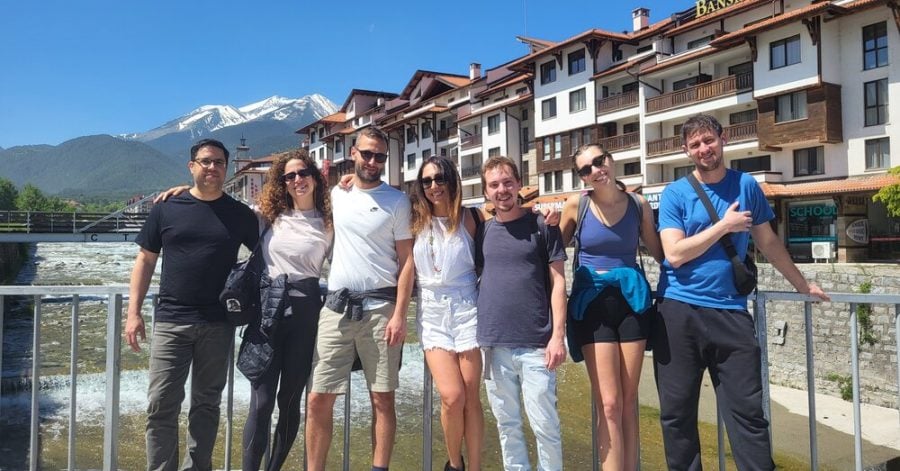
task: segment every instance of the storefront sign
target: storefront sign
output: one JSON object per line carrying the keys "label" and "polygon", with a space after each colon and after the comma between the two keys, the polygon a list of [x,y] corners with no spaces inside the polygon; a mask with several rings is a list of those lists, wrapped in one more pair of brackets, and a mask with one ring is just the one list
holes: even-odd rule
{"label": "storefront sign", "polygon": [[837,216],[837,207],[832,205],[800,205],[796,206],[791,206],[789,212],[790,217],[794,218],[797,217],[833,217]]}
{"label": "storefront sign", "polygon": [[698,18],[717,11],[726,7],[740,2],[742,0],[697,0],[695,4],[696,6],[696,17]]}
{"label": "storefront sign", "polygon": [[842,211],[843,215],[867,215],[867,206],[868,198],[864,196],[859,196],[855,195],[853,196],[845,196],[841,199],[843,204]]}
{"label": "storefront sign", "polygon": [[849,224],[846,229],[846,234],[849,239],[860,244],[868,244],[869,242],[868,219],[858,219]]}
{"label": "storefront sign", "polygon": [[649,193],[643,195],[650,205],[652,209],[657,210],[659,209],[659,204],[661,193]]}

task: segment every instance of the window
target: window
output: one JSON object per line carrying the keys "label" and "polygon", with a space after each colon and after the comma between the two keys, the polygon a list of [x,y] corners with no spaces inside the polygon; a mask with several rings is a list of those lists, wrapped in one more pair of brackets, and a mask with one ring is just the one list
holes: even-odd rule
{"label": "window", "polygon": [[640,54],[640,53],[648,51],[652,49],[653,47],[652,43],[647,45],[638,47],[636,50],[636,54]]}
{"label": "window", "polygon": [[528,109],[523,109],[521,115],[521,120],[523,121],[527,121],[529,118],[529,114]]}
{"label": "window", "polygon": [[553,118],[556,116],[556,97],[544,100],[543,100],[541,104],[542,110],[542,120],[545,120]]}
{"label": "window", "polygon": [[560,170],[553,172],[554,176],[554,191],[562,191],[563,189],[563,181],[562,172],[563,171]]}
{"label": "window", "polygon": [[753,122],[757,121],[757,110],[755,109],[743,111],[729,114],[729,125],[734,125]]}
{"label": "window", "polygon": [[700,38],[687,42],[687,48],[688,50],[697,48],[706,45],[714,39],[714,35],[710,35],[705,37]]}
{"label": "window", "polygon": [[343,153],[343,139],[339,139],[335,141],[335,145],[334,149],[335,153]]}
{"label": "window", "polygon": [[623,164],[623,175],[638,175],[641,173],[640,166],[640,162],[628,162]]}
{"label": "window", "polygon": [[544,174],[544,191],[548,193],[553,191],[552,190],[553,186],[552,181],[552,173],[548,172]]}
{"label": "window", "polygon": [[810,148],[798,149],[794,151],[794,176],[800,176],[818,175],[824,173],[824,146]]}
{"label": "window", "polygon": [[569,93],[569,112],[573,113],[585,110],[586,108],[586,87]]}
{"label": "window", "polygon": [[806,99],[806,91],[800,91],[787,94],[776,97],[776,111],[775,121],[776,123],[794,120],[803,119],[807,118]]}
{"label": "window", "polygon": [[677,167],[674,168],[674,181],[684,177],[692,171],[694,168],[693,164],[689,166]]}
{"label": "window", "polygon": [[889,138],[885,137],[885,138],[866,140],[865,144],[866,166],[866,170],[874,170],[885,169],[890,166],[890,143]]}
{"label": "window", "polygon": [[702,83],[709,82],[712,78],[707,74],[700,74],[697,76],[691,77],[673,82],[673,91],[677,91],[682,89]]}
{"label": "window", "polygon": [[426,149],[422,151],[422,154],[423,162],[432,156],[432,150],[430,149]]}
{"label": "window", "polygon": [[500,156],[500,147],[493,147],[495,148],[490,148],[488,151],[488,157],[491,157]]}
{"label": "window", "polygon": [[623,124],[622,130],[623,134],[628,134],[638,132],[640,123],[638,122],[633,122],[631,123],[627,123]]}
{"label": "window", "polygon": [[555,63],[552,61],[540,65],[541,82],[541,86],[556,81],[556,70]]}
{"label": "window", "polygon": [[324,128],[320,128],[318,132],[318,136],[319,140],[322,140],[324,138],[325,134],[325,130]]}
{"label": "window", "polygon": [[416,141],[415,131],[413,127],[407,127],[406,130],[406,143],[412,143]]}
{"label": "window", "polygon": [[749,74],[753,72],[753,62],[745,62],[739,64],[733,65],[728,67],[728,75],[736,75]]}
{"label": "window", "polygon": [[529,132],[529,127],[523,127],[521,131],[522,142],[521,145],[522,149],[521,152],[524,153],[528,152],[530,147]]}
{"label": "window", "polygon": [[585,145],[590,143],[590,128],[584,128],[582,129],[574,130],[569,133],[570,141],[570,147],[573,154],[580,146]]}
{"label": "window", "polygon": [[487,121],[488,125],[488,134],[494,134],[499,133],[500,129],[500,114],[489,116]]}
{"label": "window", "polygon": [[883,124],[887,123],[888,101],[888,82],[886,78],[884,79],[864,83],[864,102],[865,126],[869,126]]}
{"label": "window", "polygon": [[413,154],[408,154],[406,159],[407,169],[414,169],[415,167],[416,153],[411,153]]}
{"label": "window", "polygon": [[551,138],[549,137],[544,137],[543,140],[543,160],[549,160],[551,157]]}
{"label": "window", "polygon": [[568,54],[568,74],[573,75],[584,71],[586,68],[585,52],[582,48],[581,50]]}
{"label": "window", "polygon": [[731,167],[732,169],[747,173],[762,171],[767,171],[771,170],[771,160],[769,155],[761,156],[731,160]]}
{"label": "window", "polygon": [[422,139],[426,139],[431,137],[432,133],[431,132],[431,127],[429,123],[424,121],[421,125],[421,135]]}
{"label": "window", "polygon": [[553,158],[561,158],[562,150],[562,146],[561,135],[555,135],[554,138],[554,147]]}
{"label": "window", "polygon": [[576,171],[572,171],[570,172],[571,178],[571,186],[573,190],[584,188],[584,183],[582,179],[581,179]]}
{"label": "window", "polygon": [[312,131],[309,135],[310,137],[310,143],[313,144],[317,142],[317,135],[316,131]]}
{"label": "window", "polygon": [[864,70],[876,68],[888,65],[888,43],[886,21],[863,27],[863,48]]}
{"label": "window", "polygon": [[796,35],[785,39],[770,43],[770,69],[777,69],[801,62],[800,61],[800,35]]}
{"label": "window", "polygon": [[622,93],[637,92],[639,87],[639,86],[638,82],[631,82],[623,85],[622,86]]}
{"label": "window", "polygon": [[529,171],[530,171],[529,167],[529,163],[527,160],[523,160],[522,163],[522,170],[521,177],[523,181],[526,185],[529,180]]}

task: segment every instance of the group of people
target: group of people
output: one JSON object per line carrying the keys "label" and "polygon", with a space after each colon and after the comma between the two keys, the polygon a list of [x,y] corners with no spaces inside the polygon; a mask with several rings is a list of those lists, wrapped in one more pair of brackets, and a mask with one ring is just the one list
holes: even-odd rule
{"label": "group of people", "polygon": [[[189,166],[195,184],[155,206],[137,240],[140,249],[132,275],[125,339],[137,351],[146,333],[140,308],[160,253],[163,261],[150,361],[147,454],[148,470],[209,469],[233,334],[217,298],[241,243],[252,250],[259,242],[269,275],[287,274],[291,288],[277,333],[271,340],[276,354],[269,372],[252,384],[250,409],[243,436],[243,470],[258,470],[267,447],[272,450],[265,469],[280,470],[299,429],[301,395],[307,391],[306,448],[308,470],[324,470],[332,437],[334,404],[356,359],[361,362],[372,405],[372,471],[388,470],[397,426],[394,398],[407,328],[407,308],[417,282],[417,334],[441,398],[441,420],[448,459],[444,471],[480,470],[484,423],[480,393],[482,379],[498,429],[504,470],[531,470],[523,423],[526,415],[535,438],[538,470],[561,470],[563,459],[555,372],[569,351],[575,361],[584,359],[598,413],[598,448],[604,469],[636,470],[638,456],[637,389],[648,339],[652,339],[667,463],[670,469],[701,469],[697,414],[701,376],[706,368],[712,376],[739,469],[774,469],[762,403],[759,349],[745,298],[735,290],[730,259],[719,240],[729,237],[742,260],[751,234],[757,247],[799,292],[828,300],[822,290],[802,277],[768,222],[775,217],[754,178],[724,167],[722,127],[712,116],[691,117],[682,127],[684,150],[695,165],[694,176],[720,216],[712,221],[698,192],[684,179],[671,183],[662,195],[658,227],[648,202],[616,181],[613,157],[596,144],[581,146],[571,156],[574,169],[590,191],[568,198],[560,214],[536,214],[522,207],[518,194],[523,182],[513,159],[491,156],[480,173],[484,194],[493,212],[462,207],[461,179],[452,160],[437,155],[422,162],[410,197],[380,180],[388,155],[388,137],[376,127],[363,128],[351,152],[355,172],[330,191],[318,167],[302,149],[274,160],[258,202],[252,210],[222,193],[229,153],[219,141],[202,140],[192,148]],[[179,468],[178,418],[189,369],[192,383],[186,454]],[[642,268],[640,244],[662,266],[655,302]],[[331,257],[327,296],[323,300],[307,281],[320,278],[325,257]],[[566,295],[565,246],[575,243],[572,294]],[[274,436],[270,439],[271,415],[277,402],[280,410]]]}

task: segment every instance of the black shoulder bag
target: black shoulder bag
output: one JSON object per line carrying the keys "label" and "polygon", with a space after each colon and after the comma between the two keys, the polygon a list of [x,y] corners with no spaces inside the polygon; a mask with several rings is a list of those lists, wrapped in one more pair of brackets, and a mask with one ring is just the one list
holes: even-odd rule
{"label": "black shoulder bag", "polygon": [[[743,296],[749,295],[755,291],[757,287],[757,268],[751,255],[748,252],[742,262],[739,258],[729,233],[719,240],[731,262],[735,287],[738,293]],[[688,173],[687,178],[697,194],[699,199],[704,205],[707,210],[713,225],[720,220],[709,198],[703,190],[693,173]]]}
{"label": "black shoulder bag", "polygon": [[226,318],[233,326],[242,326],[260,318],[261,314],[260,285],[260,280],[266,269],[260,251],[263,238],[272,225],[268,225],[262,232],[255,247],[247,259],[236,263],[229,273],[219,297],[219,301],[226,309]]}

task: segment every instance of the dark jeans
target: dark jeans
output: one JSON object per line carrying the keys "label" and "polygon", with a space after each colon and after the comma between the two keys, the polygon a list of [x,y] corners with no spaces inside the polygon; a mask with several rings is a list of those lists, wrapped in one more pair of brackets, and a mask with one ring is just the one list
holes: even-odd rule
{"label": "dark jeans", "polygon": [[738,470],[774,470],[767,421],[763,413],[760,350],[755,334],[753,319],[747,311],[706,308],[666,298],[659,306],[659,316],[654,327],[654,365],[660,404],[660,415],[668,467],[672,470],[702,470],[697,422],[699,397],[703,372],[708,367]]}
{"label": "dark jeans", "polygon": [[258,470],[268,444],[271,416],[277,400],[279,415],[272,446],[271,457],[267,464],[266,471],[280,470],[296,437],[300,423],[300,401],[310,373],[318,324],[319,313],[322,303],[319,297],[290,297],[292,315],[281,320],[278,325],[274,341],[274,355],[271,369],[260,379],[259,383],[252,385],[249,412],[243,435],[243,452],[242,467],[243,471]]}
{"label": "dark jeans", "polygon": [[185,394],[184,387],[189,371],[191,372],[191,397],[188,418],[187,450],[180,470],[212,470],[211,457],[218,431],[221,394],[227,379],[227,354],[233,345],[234,331],[231,325],[223,322],[219,323],[179,324],[158,321],[154,328],[151,347],[148,397],[149,401],[146,437],[148,471],[175,471],[178,467],[179,430],[178,419]]}

